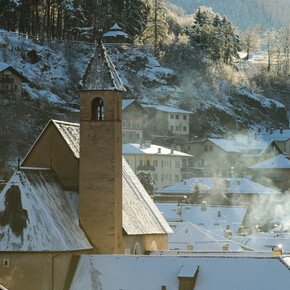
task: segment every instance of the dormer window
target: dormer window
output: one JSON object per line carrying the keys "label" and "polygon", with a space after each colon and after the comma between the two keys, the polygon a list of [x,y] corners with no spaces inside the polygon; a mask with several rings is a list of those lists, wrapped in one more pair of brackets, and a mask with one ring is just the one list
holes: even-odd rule
{"label": "dormer window", "polygon": [[98,97],[99,98],[95,98],[92,103],[92,120],[95,120],[100,121],[104,120],[104,103],[102,99]]}

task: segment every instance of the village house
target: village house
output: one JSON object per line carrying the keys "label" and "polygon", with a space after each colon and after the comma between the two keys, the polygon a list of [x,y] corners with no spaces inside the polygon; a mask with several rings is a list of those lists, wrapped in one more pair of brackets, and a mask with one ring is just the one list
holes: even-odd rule
{"label": "village house", "polygon": [[211,177],[215,174],[220,174],[224,177],[244,176],[247,171],[249,166],[263,160],[282,153],[275,141],[267,141],[245,138],[240,138],[237,136],[230,139],[219,139],[209,138],[204,140],[185,142],[184,147],[185,151],[195,157],[193,163],[192,169],[196,176],[207,177]]}
{"label": "village house", "polygon": [[89,289],[136,289],[140,290],[157,289],[163,290],[198,289],[214,290],[221,289],[225,290],[266,289],[271,289],[288,290],[290,281],[289,258],[287,257],[275,256],[271,253],[267,254],[252,252],[211,252],[167,251],[148,256],[107,256],[103,255],[97,256],[81,256],[70,290]]}
{"label": "village house", "polygon": [[167,249],[168,233],[173,232],[125,160],[122,156],[122,95],[125,90],[119,77],[103,45],[99,43],[82,80],[80,90],[80,125],[53,120],[48,123],[0,195],[0,234],[1,284],[10,290],[29,289],[69,289],[80,254],[142,254],[149,250]]}
{"label": "village house", "polygon": [[283,192],[287,192],[290,188],[290,160],[281,154],[256,164],[249,167],[253,180],[260,183],[270,187],[279,188]]}
{"label": "village house", "polygon": [[126,100],[122,100],[122,137],[123,143],[140,143],[143,139],[143,132],[146,127],[147,114],[148,112],[137,100],[133,99],[128,99]]}
{"label": "village house", "polygon": [[142,171],[150,171],[152,175],[155,185],[155,190],[157,190],[176,183],[181,180],[188,178],[189,170],[189,160],[192,156],[188,154],[172,149],[167,148],[158,145],[154,145],[149,142],[138,144],[123,144],[122,152],[124,157],[135,173]]}
{"label": "village house", "polygon": [[148,118],[148,134],[151,136],[170,136],[170,135],[183,140],[189,140],[189,134],[190,130],[189,126],[190,122],[190,116],[192,112],[180,109],[167,106],[157,105],[142,105],[149,111]]}
{"label": "village house", "polygon": [[262,185],[245,178],[192,178],[179,183],[178,183],[156,191],[154,199],[157,201],[168,202],[179,202],[185,198],[191,199],[197,189],[194,187],[198,186],[198,199],[201,200],[207,201],[208,204],[217,205],[230,204],[235,205],[252,206],[252,201],[258,199],[261,201],[270,198],[274,199],[280,197],[281,192],[271,188]]}
{"label": "village house", "polygon": [[168,241],[168,246],[169,250],[173,250],[208,251],[237,251],[252,250],[252,249],[245,247],[241,244],[237,242],[231,240],[232,234],[228,235],[229,230],[225,230],[225,233],[221,232],[209,231],[192,223],[188,222],[170,222],[169,225],[175,231],[171,234],[169,234]]}
{"label": "village house", "polygon": [[0,62],[0,94],[3,96],[9,97],[11,96],[18,97],[21,95],[22,89],[22,83],[29,83],[30,81],[24,76],[10,65],[6,63]]}
{"label": "village house", "polygon": [[167,222],[171,225],[172,222],[182,223],[187,222],[194,224],[206,230],[207,231],[211,231],[223,235],[226,230],[230,230],[234,234],[243,232],[244,221],[248,212],[248,207],[244,206],[233,206],[211,205],[203,204],[203,205],[180,203],[166,203],[156,202],[156,205],[160,211],[161,211]]}
{"label": "village house", "polygon": [[266,141],[275,141],[276,143],[279,147],[282,153],[287,156],[290,157],[290,129],[285,129],[281,128],[277,129],[271,128],[261,129],[263,128],[259,128],[255,131],[255,135],[260,139]]}

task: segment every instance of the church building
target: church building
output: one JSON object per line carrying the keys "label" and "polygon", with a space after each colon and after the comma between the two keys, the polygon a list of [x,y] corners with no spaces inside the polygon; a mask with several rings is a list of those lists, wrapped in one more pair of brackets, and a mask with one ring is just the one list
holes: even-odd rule
{"label": "church building", "polygon": [[0,195],[0,260],[1,284],[10,290],[27,289],[68,289],[76,268],[80,254],[143,254],[151,250],[167,250],[167,234],[173,232],[125,160],[122,156],[122,96],[125,89],[102,43],[99,43],[80,84],[80,124],[51,120],[44,129]]}

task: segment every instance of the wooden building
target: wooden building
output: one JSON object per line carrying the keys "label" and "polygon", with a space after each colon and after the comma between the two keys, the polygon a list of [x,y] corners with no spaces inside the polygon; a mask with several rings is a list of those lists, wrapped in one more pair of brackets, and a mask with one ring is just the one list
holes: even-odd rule
{"label": "wooden building", "polygon": [[1,95],[8,97],[13,96],[18,97],[21,95],[22,87],[22,83],[29,83],[30,81],[24,76],[10,65],[2,62],[0,62],[0,91]]}

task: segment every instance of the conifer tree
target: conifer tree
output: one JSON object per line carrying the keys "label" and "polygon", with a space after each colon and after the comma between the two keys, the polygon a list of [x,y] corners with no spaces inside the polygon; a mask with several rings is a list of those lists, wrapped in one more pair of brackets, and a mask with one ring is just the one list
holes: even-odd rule
{"label": "conifer tree", "polygon": [[129,36],[134,39],[136,37],[142,37],[143,32],[145,28],[146,24],[147,15],[149,10],[148,4],[143,0],[129,0],[128,2],[127,0],[126,16],[124,22],[124,27]]}
{"label": "conifer tree", "polygon": [[166,21],[166,17],[165,6],[164,0],[151,0],[149,3],[150,7],[150,11],[148,15],[146,27],[144,33],[144,38],[152,44],[154,49],[154,54],[157,55],[159,54],[159,49],[167,42],[168,32],[168,25]]}

